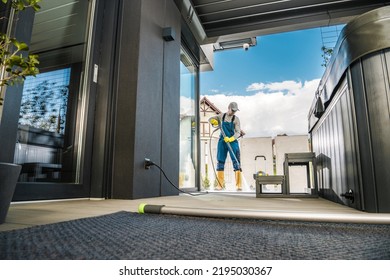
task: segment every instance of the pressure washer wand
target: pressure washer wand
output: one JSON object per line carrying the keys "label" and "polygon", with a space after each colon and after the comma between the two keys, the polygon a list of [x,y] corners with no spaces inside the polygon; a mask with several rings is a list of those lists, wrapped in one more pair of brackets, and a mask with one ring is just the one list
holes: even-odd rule
{"label": "pressure washer wand", "polygon": [[[241,164],[239,160],[237,158],[229,142],[226,142],[227,145],[231,153],[235,159],[241,169]],[[221,126],[220,124],[219,126],[220,131],[221,129],[221,133],[224,138],[226,137],[226,135],[222,127]],[[242,137],[241,135],[239,138]]]}

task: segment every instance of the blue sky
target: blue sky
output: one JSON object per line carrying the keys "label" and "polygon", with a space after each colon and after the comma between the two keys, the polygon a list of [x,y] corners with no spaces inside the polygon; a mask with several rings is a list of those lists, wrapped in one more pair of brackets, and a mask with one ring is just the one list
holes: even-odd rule
{"label": "blue sky", "polygon": [[[213,102],[221,111],[226,111],[228,102],[235,101],[239,104],[240,110],[239,114],[243,128],[249,137],[267,137],[285,133],[289,135],[298,135],[307,134],[307,115],[319,82],[325,70],[321,65],[323,61],[321,49],[322,41],[320,28],[305,30],[257,37],[257,46],[251,48],[247,51],[240,49],[220,51],[214,53],[214,71],[202,72],[200,76],[200,89],[201,97],[205,96]],[[253,125],[262,122],[261,126]]]}
{"label": "blue sky", "polygon": [[299,81],[312,80],[321,77],[324,70],[322,66],[321,48],[322,44],[320,28],[307,30],[299,31],[263,36],[257,38],[257,46],[251,48],[247,51],[240,49],[222,51],[214,53],[214,71],[201,73],[201,94],[214,94],[217,89],[220,93],[235,94],[247,94],[245,90],[247,85],[257,82],[269,83],[290,80]]}

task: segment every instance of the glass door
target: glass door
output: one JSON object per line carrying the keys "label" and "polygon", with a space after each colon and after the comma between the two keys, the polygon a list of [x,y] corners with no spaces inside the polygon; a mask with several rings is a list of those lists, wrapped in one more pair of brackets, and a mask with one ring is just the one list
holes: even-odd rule
{"label": "glass door", "polygon": [[180,75],[180,159],[179,188],[197,188],[198,181],[197,178],[198,154],[197,147],[198,143],[197,139],[198,135],[197,130],[197,113],[198,109],[197,104],[197,100],[198,68],[186,51],[182,48],[181,52]]}
{"label": "glass door", "polygon": [[83,163],[85,159],[85,141],[89,92],[88,70],[91,47],[90,38],[91,23],[93,18],[95,1],[81,0],[52,0],[42,1],[41,8],[35,15],[30,46],[31,52],[39,55],[40,65],[40,73],[35,77],[28,77],[24,83],[18,126],[17,141],[15,147],[14,162],[21,165],[22,169],[16,194],[22,200],[53,198],[83,197],[89,195],[89,186],[83,182]]}

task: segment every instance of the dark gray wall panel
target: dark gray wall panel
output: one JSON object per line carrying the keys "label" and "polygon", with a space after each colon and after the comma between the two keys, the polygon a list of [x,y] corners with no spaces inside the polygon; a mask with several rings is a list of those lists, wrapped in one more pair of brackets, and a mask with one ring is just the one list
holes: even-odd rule
{"label": "dark gray wall panel", "polygon": [[355,197],[355,207],[351,201],[347,200],[347,204],[358,209],[363,209],[362,201],[361,186],[359,167],[359,159],[358,150],[356,146],[357,137],[356,126],[355,118],[352,116],[355,116],[355,110],[352,101],[352,93],[349,89],[345,94],[343,99],[345,102],[344,107],[348,112],[347,114],[343,114],[342,123],[343,121],[343,127],[342,131],[344,134],[344,141],[343,146],[345,150],[344,154],[345,168],[342,172],[343,176],[345,179],[345,184],[348,190],[351,189],[354,191]]}
{"label": "dark gray wall panel", "polygon": [[364,77],[367,100],[367,104],[370,126],[370,130],[371,138],[374,169],[378,206],[378,212],[390,212],[390,171],[389,173],[390,159],[390,112],[388,100],[389,90],[388,70],[384,54],[378,52],[378,54],[367,56],[363,61]]}
{"label": "dark gray wall panel", "polygon": [[[164,27],[172,27],[175,34],[175,41],[164,42],[164,69],[163,90],[162,115],[163,113],[162,121],[161,158],[162,160],[161,165],[169,179],[177,186],[179,185],[179,178],[178,174],[179,166],[180,126],[179,122],[180,108],[180,57],[181,39],[180,41],[181,25],[179,11],[173,1],[166,1]],[[174,189],[164,177],[162,181],[161,195],[168,195],[177,194],[177,190]]]}
{"label": "dark gray wall panel", "polygon": [[[353,113],[350,100],[351,96],[348,89],[347,83],[345,78],[328,108],[328,110],[322,117],[315,128],[312,132],[313,150],[316,153],[318,162],[318,183],[320,195],[330,200],[356,208],[361,207],[359,192],[360,188],[359,181],[355,179],[357,175],[358,166],[356,154],[356,149],[354,149],[355,125],[353,121]],[[351,189],[355,194],[355,198],[354,202],[343,197],[342,194],[344,194]]]}
{"label": "dark gray wall panel", "polygon": [[[132,1],[122,1],[118,54],[117,77],[114,145],[113,162],[113,181],[112,198],[128,198],[132,199],[159,196],[163,194],[177,194],[177,190],[169,191],[166,182],[162,179],[160,171],[155,167],[148,170],[143,169],[145,156],[164,168],[171,180],[177,183],[179,148],[178,141],[174,137],[178,135],[179,121],[179,103],[180,28],[180,14],[172,0],[136,0]],[[176,40],[170,44],[164,41],[162,37],[162,30],[167,24],[174,27],[177,35]]]}
{"label": "dark gray wall panel", "polygon": [[118,58],[116,82],[117,82],[114,94],[116,94],[115,115],[115,120],[113,152],[113,175],[112,198],[132,198],[134,160],[135,132],[135,125],[136,101],[138,82],[138,64],[140,32],[141,1],[136,0],[134,1],[121,1],[118,41],[118,49],[117,54]]}
{"label": "dark gray wall panel", "polygon": [[351,86],[353,91],[357,133],[358,143],[357,147],[359,151],[360,161],[361,180],[362,186],[372,186],[370,187],[364,187],[362,190],[362,197],[364,197],[364,206],[363,210],[370,212],[377,212],[377,204],[373,162],[371,144],[371,136],[369,132],[369,128],[366,96],[365,93],[361,60],[352,65],[350,69],[351,73]]}
{"label": "dark gray wall panel", "polygon": [[164,42],[162,38],[162,29],[164,25],[165,1],[159,1],[147,0],[141,2],[141,15],[139,44],[138,83],[136,95],[135,121],[134,164],[133,191],[132,198],[136,198],[160,195],[161,179],[159,170],[155,168],[145,171],[143,168],[143,161],[145,157],[149,158],[153,161],[161,166],[162,117],[163,92],[162,83],[163,85],[164,53]]}

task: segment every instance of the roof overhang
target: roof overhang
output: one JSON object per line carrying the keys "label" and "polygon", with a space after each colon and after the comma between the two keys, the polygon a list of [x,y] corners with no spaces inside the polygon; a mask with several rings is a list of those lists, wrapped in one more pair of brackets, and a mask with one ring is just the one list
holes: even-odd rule
{"label": "roof overhang", "polygon": [[291,31],[326,26],[348,23],[352,19],[368,11],[390,4],[390,1],[378,0],[261,0],[175,0],[182,14],[197,40],[200,45],[217,43],[255,37],[263,35],[286,32]]}

